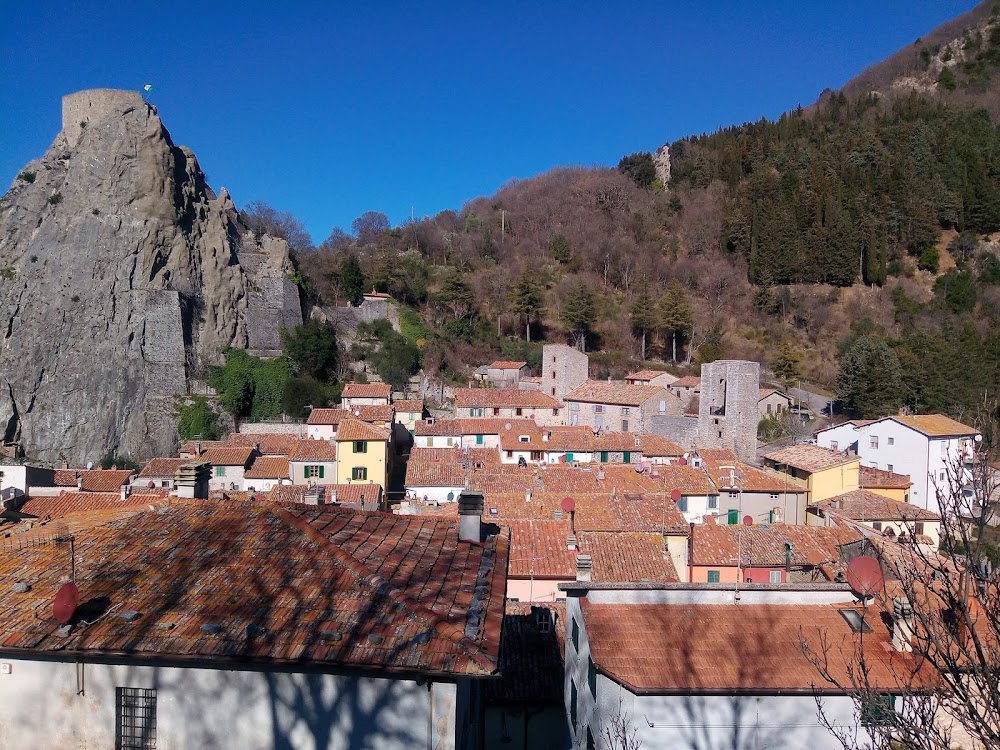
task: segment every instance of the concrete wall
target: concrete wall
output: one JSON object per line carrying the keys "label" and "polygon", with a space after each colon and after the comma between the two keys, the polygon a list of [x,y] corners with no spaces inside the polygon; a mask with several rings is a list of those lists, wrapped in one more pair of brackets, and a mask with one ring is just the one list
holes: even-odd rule
{"label": "concrete wall", "polygon": [[[337,461],[332,461],[328,462],[322,461],[295,461],[289,463],[292,484],[301,485],[305,485],[310,483],[318,485],[330,485],[338,483]],[[313,476],[305,477],[305,467],[308,466],[320,466],[323,470],[323,477]]]}
{"label": "concrete wall", "polygon": [[756,460],[759,389],[759,364],[755,362],[735,360],[722,360],[702,365],[699,410],[699,445],[703,447],[733,449],[743,461],[752,462]]}
{"label": "concrete wall", "polygon": [[557,580],[543,579],[522,579],[508,578],[507,591],[507,599],[514,599],[524,602],[553,602],[561,598],[565,598],[565,593],[558,589],[558,583],[567,583],[574,580],[570,578]]}
{"label": "concrete wall", "polygon": [[654,415],[649,419],[650,424],[648,429],[649,433],[667,437],[685,450],[692,450],[698,445],[698,437],[699,421],[696,417]]}
{"label": "concrete wall", "polygon": [[[245,466],[213,466],[209,486],[210,490],[226,490],[231,489],[231,485],[235,485],[236,490],[244,490],[244,480]],[[223,475],[219,476],[218,469],[222,469]]]}
{"label": "concrete wall", "polygon": [[238,427],[238,432],[252,434],[285,434],[300,437],[307,437],[307,425],[303,422],[248,422],[241,422]]}
{"label": "concrete wall", "polygon": [[122,666],[33,661],[2,658],[0,663],[11,665],[9,674],[0,674],[0,700],[5,707],[0,717],[0,745],[41,750],[76,748],[111,748],[115,747],[116,687],[156,688],[156,747],[160,750],[190,750],[197,747],[218,750],[266,750],[282,748],[325,750],[358,748],[455,748],[456,685],[444,683],[420,686],[414,681],[328,675],[164,667]]}
{"label": "concrete wall", "polygon": [[[342,484],[353,483],[373,483],[387,486],[388,455],[388,443],[381,441],[363,441],[367,445],[364,453],[354,453],[354,441],[339,441],[337,445],[337,468],[338,482]],[[367,477],[363,480],[354,480],[353,469],[357,467],[367,469]]]}

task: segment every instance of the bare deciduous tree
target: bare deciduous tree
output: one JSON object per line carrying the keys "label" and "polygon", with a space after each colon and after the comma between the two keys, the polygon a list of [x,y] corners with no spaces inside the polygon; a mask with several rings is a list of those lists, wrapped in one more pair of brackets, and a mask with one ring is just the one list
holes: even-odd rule
{"label": "bare deciduous tree", "polygon": [[[990,523],[998,496],[997,472],[990,464],[996,460],[997,425],[994,417],[981,423],[982,438],[963,447],[963,453],[952,457],[944,479],[935,482],[940,514],[941,552],[921,542],[915,522],[910,522],[900,542],[872,541],[886,574],[886,592],[875,598],[879,609],[907,622],[902,636],[920,664],[920,675],[899,675],[901,700],[894,711],[885,710],[865,727],[867,738],[856,728],[835,727],[825,718],[822,699],[817,698],[820,717],[846,748],[950,750],[954,747],[977,748],[1000,748],[1000,585],[990,562],[997,552],[989,540],[995,536]],[[812,657],[824,681],[851,695],[863,719],[886,693],[885,687],[873,681],[871,667],[859,649],[846,680],[836,678],[824,669],[826,647]],[[990,415],[996,415],[996,404],[990,407]]]}

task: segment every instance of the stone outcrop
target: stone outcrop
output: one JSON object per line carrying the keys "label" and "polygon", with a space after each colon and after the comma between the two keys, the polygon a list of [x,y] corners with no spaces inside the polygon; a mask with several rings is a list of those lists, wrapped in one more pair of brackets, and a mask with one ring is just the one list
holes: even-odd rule
{"label": "stone outcrop", "polygon": [[656,176],[660,179],[664,186],[668,186],[670,181],[671,171],[671,160],[669,150],[669,144],[664,144],[654,154],[653,159],[656,172]]}
{"label": "stone outcrop", "polygon": [[292,267],[287,243],[267,237],[257,238],[246,228],[225,188],[217,196],[208,185],[192,151],[174,145],[156,112],[137,92],[90,89],[63,99],[63,128],[44,157],[27,165],[0,202],[0,414],[5,443],[20,443],[24,453],[33,459],[82,463],[109,452],[136,457],[171,454],[177,439],[173,414],[177,397],[183,396],[208,365],[220,362],[223,348],[230,346],[271,354],[280,349],[278,328],[302,322],[297,290],[287,276]]}

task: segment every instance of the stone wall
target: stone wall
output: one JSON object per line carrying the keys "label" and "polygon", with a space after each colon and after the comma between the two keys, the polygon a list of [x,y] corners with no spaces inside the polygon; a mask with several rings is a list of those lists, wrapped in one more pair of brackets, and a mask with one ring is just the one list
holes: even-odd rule
{"label": "stone wall", "polygon": [[734,450],[743,461],[756,462],[760,364],[755,362],[736,360],[721,360],[702,365],[698,424],[699,436],[699,446],[710,448],[726,448]]}
{"label": "stone wall", "polygon": [[686,451],[692,450],[698,443],[698,435],[699,423],[698,418],[681,416],[653,415],[649,421],[648,433],[663,436],[671,440]]}
{"label": "stone wall", "polygon": [[313,315],[321,320],[326,319],[333,324],[337,331],[339,341],[348,346],[356,340],[356,327],[362,323],[370,323],[380,319],[385,319],[389,321],[395,331],[401,332],[398,309],[396,305],[385,299],[371,300],[367,299],[357,306],[325,306],[318,309]]}
{"label": "stone wall", "polygon": [[137,91],[114,89],[91,89],[64,96],[62,102],[62,131],[70,148],[75,147],[84,128],[83,123],[97,122],[111,114],[120,114],[130,108],[145,106],[141,93]]}
{"label": "stone wall", "polygon": [[543,345],[542,368],[542,381],[538,390],[562,402],[568,393],[588,379],[589,369],[589,359],[586,354],[574,348],[559,344]]}

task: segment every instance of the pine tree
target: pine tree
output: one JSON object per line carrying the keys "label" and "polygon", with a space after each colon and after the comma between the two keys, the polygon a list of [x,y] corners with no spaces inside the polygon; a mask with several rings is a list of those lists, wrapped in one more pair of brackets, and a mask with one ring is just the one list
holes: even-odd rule
{"label": "pine tree", "polygon": [[582,281],[578,281],[568,292],[563,302],[561,317],[562,322],[573,336],[580,351],[586,351],[586,339],[593,323],[596,319],[596,304],[593,291],[589,285]]}
{"label": "pine tree", "polygon": [[677,349],[678,339],[683,340],[691,330],[693,323],[693,312],[687,298],[684,288],[677,282],[673,282],[665,291],[658,302],[659,329],[669,336],[672,342],[672,352],[671,357],[673,362],[677,362]]}
{"label": "pine tree", "polygon": [[525,318],[526,341],[530,342],[531,321],[540,319],[543,313],[543,304],[544,294],[541,285],[536,282],[534,274],[526,267],[521,273],[516,281],[511,297],[513,311]]}
{"label": "pine tree", "polygon": [[656,326],[656,311],[649,293],[648,282],[643,278],[638,288],[631,307],[630,318],[633,329],[641,336],[641,359],[645,360],[646,354],[647,333]]}

